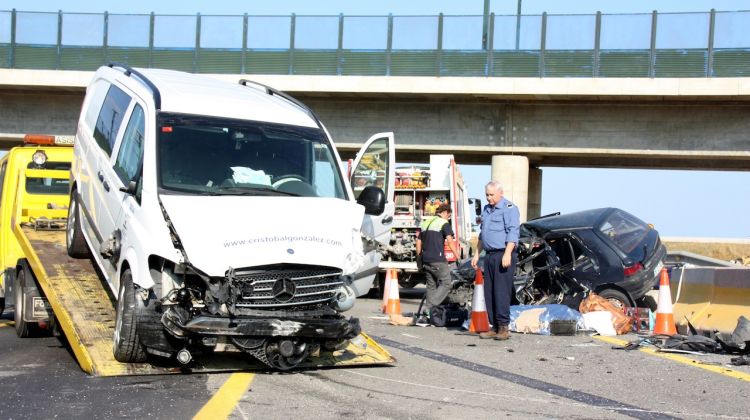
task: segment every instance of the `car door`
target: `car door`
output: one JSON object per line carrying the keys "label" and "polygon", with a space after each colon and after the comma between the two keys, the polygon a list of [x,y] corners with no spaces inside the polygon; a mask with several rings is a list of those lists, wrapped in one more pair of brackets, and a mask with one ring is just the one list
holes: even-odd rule
{"label": "car door", "polygon": [[83,170],[89,172],[85,175],[90,181],[90,192],[83,199],[83,204],[88,210],[87,218],[93,224],[92,229],[94,245],[92,251],[98,254],[97,259],[103,263],[99,265],[109,281],[114,267],[101,257],[100,252],[106,248],[105,243],[114,230],[114,221],[121,211],[119,203],[113,199],[119,193],[112,182],[113,173],[112,166],[117,143],[123,132],[123,122],[131,107],[132,98],[116,85],[111,85],[103,103],[94,132],[94,138],[99,147],[92,149],[86,158],[88,167]]}
{"label": "car door", "polygon": [[[121,209],[114,220],[113,234],[117,240],[110,259],[114,270],[118,267],[121,257],[121,247],[128,243],[137,243],[139,239],[138,234],[143,232],[142,220],[139,218],[142,186],[142,168],[145,142],[146,112],[141,104],[134,102],[132,109],[128,112],[124,132],[117,147],[118,151],[114,159],[108,175],[110,184],[110,189],[108,197],[110,207],[116,207]],[[119,277],[115,276],[113,282],[115,291],[119,289]],[[133,189],[129,186],[131,181],[135,183]],[[139,283],[137,277],[134,282]]]}
{"label": "car door", "polygon": [[[361,231],[363,235],[380,245],[387,245],[390,241],[390,232],[395,206],[394,202],[395,174],[395,149],[394,136],[392,132],[374,134],[362,147],[354,160],[349,180],[356,200],[364,187],[372,185],[382,188],[386,196],[386,203],[384,212],[379,215],[364,215]],[[377,273],[380,260],[380,255],[376,245],[365,248],[365,263],[355,277],[357,283],[371,285]],[[368,291],[359,290],[360,294]]]}
{"label": "car door", "polygon": [[589,284],[600,275],[598,261],[594,254],[586,245],[577,234],[569,233],[562,238],[561,262],[565,263],[559,268],[567,277]]}

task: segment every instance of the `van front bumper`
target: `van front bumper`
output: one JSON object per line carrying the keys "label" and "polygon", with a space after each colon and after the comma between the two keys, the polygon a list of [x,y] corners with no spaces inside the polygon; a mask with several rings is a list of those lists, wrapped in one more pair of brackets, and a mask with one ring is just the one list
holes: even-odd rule
{"label": "van front bumper", "polygon": [[207,315],[196,316],[186,322],[177,311],[166,310],[161,319],[162,323],[167,331],[176,337],[183,338],[192,335],[206,336],[285,337],[305,338],[329,340],[351,339],[357,336],[361,331],[359,320],[353,317],[346,319],[342,317],[319,318],[295,317],[222,317]]}

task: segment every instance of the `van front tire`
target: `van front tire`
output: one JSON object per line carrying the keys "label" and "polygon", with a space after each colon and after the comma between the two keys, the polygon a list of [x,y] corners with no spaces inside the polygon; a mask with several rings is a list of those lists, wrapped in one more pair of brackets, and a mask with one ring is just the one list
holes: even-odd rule
{"label": "van front tire", "polygon": [[68,255],[74,258],[86,258],[90,257],[90,252],[83,236],[80,215],[80,204],[77,197],[77,191],[73,189],[70,196],[70,202],[68,212],[66,235],[66,246]]}
{"label": "van front tire", "polygon": [[146,361],[147,355],[143,346],[140,341],[137,331],[137,322],[135,310],[135,290],[133,286],[131,270],[127,269],[123,274],[121,279],[117,302],[116,321],[113,343],[114,356],[117,361],[125,363],[133,363]]}

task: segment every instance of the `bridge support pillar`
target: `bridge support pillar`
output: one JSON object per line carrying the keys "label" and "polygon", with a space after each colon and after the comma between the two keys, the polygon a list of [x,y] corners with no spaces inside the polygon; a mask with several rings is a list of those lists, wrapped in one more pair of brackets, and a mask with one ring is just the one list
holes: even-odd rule
{"label": "bridge support pillar", "polygon": [[542,180],[543,172],[541,169],[534,167],[529,167],[528,195],[527,220],[536,218],[541,216],[542,192]]}
{"label": "bridge support pillar", "polygon": [[501,183],[504,189],[504,197],[516,204],[519,209],[522,222],[527,220],[527,212],[529,201],[529,161],[527,157],[514,155],[497,155],[492,157],[491,174],[492,179]]}

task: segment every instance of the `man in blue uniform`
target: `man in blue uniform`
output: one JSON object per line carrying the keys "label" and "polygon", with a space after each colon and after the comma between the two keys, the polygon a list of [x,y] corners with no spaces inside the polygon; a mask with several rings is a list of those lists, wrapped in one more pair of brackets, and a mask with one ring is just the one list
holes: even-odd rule
{"label": "man in blue uniform", "polygon": [[[490,321],[493,326],[491,331],[480,334],[480,338],[493,338],[499,340],[506,340],[510,338],[508,327],[510,320],[510,304],[514,289],[513,282],[517,257],[515,250],[519,238],[520,222],[520,213],[517,206],[503,197],[503,188],[498,181],[490,181],[485,188],[488,205],[484,206],[481,217],[481,229],[477,249],[486,251],[483,268],[485,301]],[[476,270],[480,253],[478,251],[470,262]]]}
{"label": "man in blue uniform", "polygon": [[454,234],[449,221],[452,211],[449,204],[442,204],[435,211],[436,216],[424,219],[420,225],[420,230],[416,245],[417,254],[422,256],[423,268],[426,279],[426,298],[427,308],[431,314],[433,308],[441,304],[450,292],[451,287],[450,270],[445,254],[445,244],[455,255],[459,255],[453,242]]}

